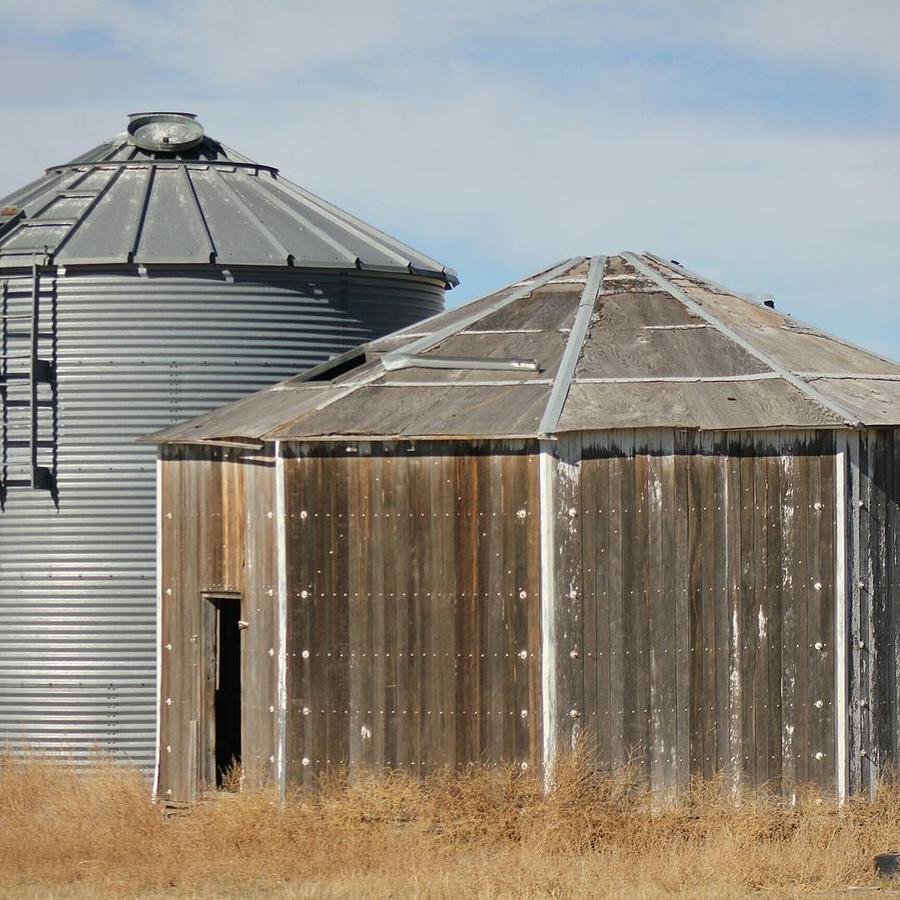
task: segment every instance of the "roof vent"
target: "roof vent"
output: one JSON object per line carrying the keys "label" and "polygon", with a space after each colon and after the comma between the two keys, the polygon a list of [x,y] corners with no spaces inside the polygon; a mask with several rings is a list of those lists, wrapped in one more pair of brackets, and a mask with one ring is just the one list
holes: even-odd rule
{"label": "roof vent", "polygon": [[204,130],[194,114],[173,112],[146,112],[130,114],[127,130],[130,142],[142,149],[149,151],[178,153],[196,146],[203,140]]}

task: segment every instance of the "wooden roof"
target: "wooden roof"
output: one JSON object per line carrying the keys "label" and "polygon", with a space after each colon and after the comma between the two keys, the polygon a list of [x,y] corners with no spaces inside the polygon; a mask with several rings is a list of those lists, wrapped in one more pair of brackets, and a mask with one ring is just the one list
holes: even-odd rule
{"label": "wooden roof", "polygon": [[626,252],[609,257],[573,258],[471,302],[362,347],[274,387],[195,420],[161,431],[149,439],[158,443],[255,439],[531,437],[583,430],[647,427],[673,427],[706,430],[855,427],[900,424],[900,365],[726,289],[652,254]]}

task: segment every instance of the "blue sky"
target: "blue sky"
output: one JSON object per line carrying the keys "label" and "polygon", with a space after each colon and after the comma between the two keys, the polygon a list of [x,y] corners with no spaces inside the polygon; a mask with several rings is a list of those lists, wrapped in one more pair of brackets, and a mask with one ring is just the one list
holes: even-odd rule
{"label": "blue sky", "polygon": [[877,0],[693,0],[554,2],[546,0],[332,0],[328,2],[173,0],[0,0],[5,48],[0,196],[121,129],[128,111],[167,108],[195,111],[211,134],[458,269],[463,283],[449,298],[455,304],[564,257],[629,248],[655,250],[740,290],[774,295],[780,309],[900,358],[900,80],[900,3]]}

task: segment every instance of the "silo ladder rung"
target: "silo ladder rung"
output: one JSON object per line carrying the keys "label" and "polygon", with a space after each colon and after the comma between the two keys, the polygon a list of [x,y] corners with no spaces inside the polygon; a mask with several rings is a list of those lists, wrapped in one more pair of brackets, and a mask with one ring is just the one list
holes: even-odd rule
{"label": "silo ladder rung", "polygon": [[[2,352],[0,358],[0,392],[5,410],[28,409],[28,440],[11,437],[9,415],[3,416],[3,477],[2,490],[13,487],[29,487],[40,490],[53,490],[55,480],[51,468],[40,463],[39,450],[47,448],[49,442],[40,439],[40,411],[55,409],[55,390],[53,398],[40,398],[37,391],[40,384],[55,386],[55,374],[53,362],[39,356],[41,340],[53,340],[53,333],[40,331],[41,296],[41,269],[36,260],[33,264],[30,292],[23,287],[10,286],[9,280],[2,282],[2,314],[0,318],[2,330]],[[30,471],[29,479],[7,478],[8,468],[19,468],[10,457],[10,450],[23,449],[27,451],[26,460],[21,460]],[[10,300],[27,300],[30,294],[30,312],[9,311]],[[29,330],[10,330],[9,325],[11,321],[29,321]],[[24,389],[20,397],[10,396],[10,391],[20,384]]]}

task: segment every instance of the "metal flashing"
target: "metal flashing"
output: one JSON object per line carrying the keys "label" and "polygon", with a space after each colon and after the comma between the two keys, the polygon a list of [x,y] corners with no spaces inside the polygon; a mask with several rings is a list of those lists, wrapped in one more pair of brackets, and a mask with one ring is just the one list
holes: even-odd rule
{"label": "metal flashing", "polygon": [[606,262],[606,256],[593,256],[590,261],[590,267],[571,329],[539,428],[539,434],[543,437],[552,433],[559,421],[590,324],[591,317],[601,285]]}
{"label": "metal flashing", "polygon": [[396,351],[385,355],[382,359],[382,364],[385,371],[393,371],[411,368],[425,368],[458,370],[539,371],[541,366],[534,360],[514,358],[487,358],[440,356],[427,356]]}

